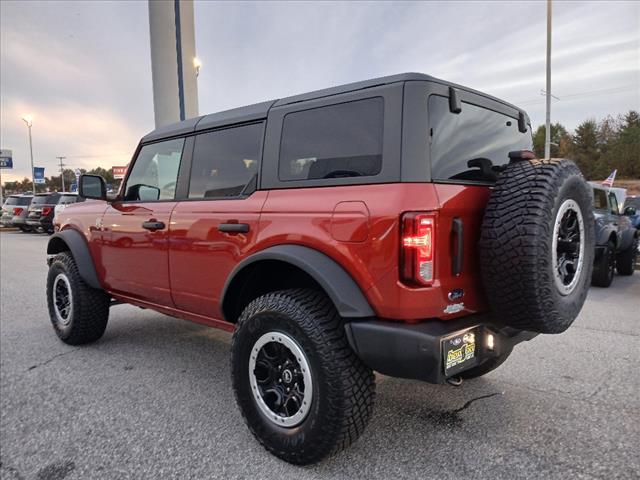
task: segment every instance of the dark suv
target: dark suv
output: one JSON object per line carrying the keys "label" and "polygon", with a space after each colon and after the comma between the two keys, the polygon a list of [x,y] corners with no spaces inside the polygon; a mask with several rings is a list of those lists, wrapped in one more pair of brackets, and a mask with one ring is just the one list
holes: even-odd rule
{"label": "dark suv", "polygon": [[318,91],[195,118],[155,130],[141,139],[117,196],[108,196],[103,178],[84,174],[79,181],[80,195],[97,200],[68,206],[59,230],[49,241],[48,306],[53,327],[64,343],[81,344],[99,339],[106,328],[110,304],[124,302],[234,332],[231,363],[235,397],[248,427],[268,450],[291,463],[312,463],[348,445],[361,434],[371,415],[375,391],[374,372],[436,383],[455,382],[484,375],[504,362],[516,344],[542,333],[559,333],[568,328],[582,307],[590,281],[594,250],[594,226],[591,191],[575,164],[567,160],[538,160],[533,156],[530,122],[523,110],[491,96],[421,74],[401,74]]}
{"label": "dark suv", "polygon": [[34,230],[43,231],[49,233],[53,233],[54,229],[53,222],[55,210],[55,207],[60,199],[61,194],[57,192],[51,192],[47,193],[39,193],[34,196],[28,211],[28,215],[25,223]]}
{"label": "dark suv", "polygon": [[621,214],[616,195],[601,185],[591,183],[593,189],[596,233],[595,261],[592,279],[592,285],[602,287],[609,287],[612,283],[615,269],[621,275],[629,276],[633,274],[638,253],[639,232],[633,227],[630,217]]}

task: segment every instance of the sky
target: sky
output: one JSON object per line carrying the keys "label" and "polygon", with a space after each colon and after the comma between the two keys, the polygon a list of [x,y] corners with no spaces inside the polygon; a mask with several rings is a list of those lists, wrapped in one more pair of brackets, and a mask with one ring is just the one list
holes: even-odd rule
{"label": "sky", "polygon": [[[195,1],[196,52],[203,64],[198,81],[200,114],[204,114],[368,78],[410,71],[421,72],[483,91],[523,107],[529,113],[534,127],[545,122],[545,103],[540,91],[545,88],[546,10],[545,1],[373,2],[229,2]],[[96,1],[1,1],[0,6],[0,147],[13,150],[14,170],[2,170],[2,182],[29,176],[28,132],[20,117],[32,113],[34,164],[45,167],[47,176],[58,173],[56,156],[65,156],[68,168],[108,167],[127,164],[140,138],[154,128],[148,13],[147,1],[100,2]],[[572,129],[588,117],[597,119],[640,108],[640,1],[602,2],[553,1],[552,93],[560,99],[552,102],[552,120]]]}

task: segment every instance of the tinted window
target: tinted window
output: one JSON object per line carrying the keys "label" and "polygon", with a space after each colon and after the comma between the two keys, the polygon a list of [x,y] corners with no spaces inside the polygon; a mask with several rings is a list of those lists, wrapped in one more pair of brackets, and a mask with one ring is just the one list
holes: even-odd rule
{"label": "tinted window", "polygon": [[60,196],[57,192],[52,194],[46,195],[36,195],[33,199],[31,203],[33,205],[53,204],[57,204],[58,200]]}
{"label": "tinted window", "polygon": [[5,203],[3,204],[9,206],[14,205],[19,205],[19,197],[7,197]]}
{"label": "tinted window", "polygon": [[626,201],[625,199],[624,207],[633,207],[639,209],[640,209],[640,197],[627,197]]}
{"label": "tinted window", "polygon": [[263,123],[238,127],[196,135],[189,190],[189,198],[206,198],[239,196],[249,184],[255,185],[258,171],[261,141],[263,134]]}
{"label": "tinted window", "polygon": [[598,189],[593,189],[594,199],[594,209],[601,210],[608,210],[607,198],[606,191]]}
{"label": "tinted window", "polygon": [[619,213],[618,204],[617,199],[614,193],[609,193],[609,195],[611,206],[611,212],[617,214]]}
{"label": "tinted window", "polygon": [[294,180],[321,179],[378,175],[381,171],[384,103],[380,97],[287,114],[284,119],[279,164],[279,179],[285,181]]}
{"label": "tinted window", "polygon": [[18,201],[18,205],[24,206],[25,205],[30,205],[32,198],[31,196],[26,196],[24,197],[19,197]]}
{"label": "tinted window", "polygon": [[177,178],[185,139],[175,139],[143,146],[135,162],[128,179],[125,191],[125,200],[153,201],[158,200],[172,200],[175,196]]}
{"label": "tinted window", "polygon": [[449,109],[449,98],[434,95],[429,98],[428,104],[429,122],[431,138],[431,157],[432,179],[437,180],[457,180],[467,182],[495,182],[502,166],[509,162],[508,153],[515,150],[532,149],[532,140],[530,132],[523,133],[519,132],[517,119],[483,108],[463,102],[461,114],[451,113]]}

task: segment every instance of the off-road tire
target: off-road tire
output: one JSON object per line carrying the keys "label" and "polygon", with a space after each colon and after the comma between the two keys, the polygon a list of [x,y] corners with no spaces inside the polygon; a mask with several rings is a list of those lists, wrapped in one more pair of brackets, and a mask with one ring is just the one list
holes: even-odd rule
{"label": "off-road tire", "polygon": [[470,369],[466,371],[461,372],[458,376],[463,379],[472,379],[480,377],[494,370],[504,363],[510,355],[512,353],[512,349],[510,349],[500,355],[496,357],[491,358],[480,365],[476,367]]}
{"label": "off-road tire", "polygon": [[[57,335],[65,343],[71,345],[78,345],[93,342],[102,337],[108,321],[110,298],[104,291],[92,288],[86,284],[80,275],[73,257],[69,251],[57,254],[51,263],[47,278],[47,300],[50,319]],[[71,288],[71,311],[67,324],[62,323],[57,316],[54,304],[54,297],[53,288],[57,278],[62,273],[67,279]]]}
{"label": "off-road tire", "polygon": [[[303,289],[293,289],[269,293],[252,301],[242,312],[233,336],[231,365],[234,394],[242,415],[249,429],[261,444],[273,454],[288,462],[301,465],[314,463],[347,447],[362,434],[372,414],[375,395],[375,380],[372,370],[365,366],[351,349],[344,332],[343,322],[332,303],[322,292]],[[255,343],[262,335],[272,331],[282,332],[294,340],[307,358],[311,373],[313,392],[310,409],[301,424],[287,428],[274,424],[260,408],[250,385],[249,360]]]}
{"label": "off-road tire", "polygon": [[592,278],[592,285],[599,287],[608,288],[612,283],[614,277],[615,263],[615,246],[614,241],[610,240],[599,258],[595,263]]}
{"label": "off-road tire", "polygon": [[[536,160],[517,161],[508,165],[495,184],[486,208],[483,220],[479,248],[481,273],[486,296],[497,320],[515,328],[542,333],[561,333],[569,327],[583,306],[591,278],[594,250],[594,221],[592,205],[592,191],[576,165],[570,160]],[[581,265],[571,291],[562,293],[556,282],[557,265],[553,265],[554,245],[554,229],[561,207],[566,207],[568,199],[574,202],[582,217],[584,240]]]}
{"label": "off-road tire", "polygon": [[636,261],[638,256],[638,237],[634,237],[634,238],[630,246],[625,250],[619,253],[616,259],[616,268],[619,275],[628,276],[633,275]]}

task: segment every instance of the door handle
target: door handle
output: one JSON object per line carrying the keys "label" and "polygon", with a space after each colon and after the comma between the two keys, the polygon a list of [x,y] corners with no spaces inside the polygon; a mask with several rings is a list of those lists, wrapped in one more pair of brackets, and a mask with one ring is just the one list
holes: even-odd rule
{"label": "door handle", "polygon": [[143,228],[153,232],[154,231],[160,230],[165,228],[165,223],[160,221],[152,220],[147,221],[143,222],[142,226]]}
{"label": "door handle", "polygon": [[250,228],[249,224],[243,223],[221,223],[218,227],[218,231],[222,232],[231,233],[244,233],[249,232]]}
{"label": "door handle", "polygon": [[452,232],[456,239],[456,249],[454,253],[452,265],[452,273],[455,277],[462,273],[463,258],[464,236],[463,221],[459,218],[454,218],[452,224]]}

